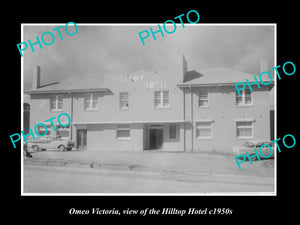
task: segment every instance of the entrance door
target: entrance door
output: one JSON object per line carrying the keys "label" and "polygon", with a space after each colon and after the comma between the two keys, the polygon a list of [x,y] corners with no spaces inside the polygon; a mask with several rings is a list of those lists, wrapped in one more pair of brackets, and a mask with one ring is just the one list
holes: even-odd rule
{"label": "entrance door", "polygon": [[149,134],[149,149],[158,149],[162,148],[163,142],[163,128],[162,126],[158,126],[152,127],[150,125]]}
{"label": "entrance door", "polygon": [[86,148],[87,138],[87,130],[85,129],[78,129],[77,132],[77,146],[78,148],[82,148],[84,149]]}

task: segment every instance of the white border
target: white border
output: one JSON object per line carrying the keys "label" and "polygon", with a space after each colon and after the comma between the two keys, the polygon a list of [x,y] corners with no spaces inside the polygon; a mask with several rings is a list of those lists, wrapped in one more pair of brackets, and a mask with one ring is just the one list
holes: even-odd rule
{"label": "white border", "polygon": [[[23,84],[24,86],[23,71],[24,73],[23,68],[24,61],[23,63],[24,57],[21,57],[21,130],[23,130],[23,122],[24,118],[23,116],[24,112],[23,108],[24,92]],[[24,195],[24,186],[23,175],[24,177],[23,168],[24,164],[23,166],[24,159],[23,154],[24,149],[23,148],[23,142],[21,141],[21,175],[21,196]],[[21,23],[21,42],[23,42],[23,26]]]}
{"label": "white border", "polygon": [[[274,72],[275,81],[274,88],[274,126],[274,135],[275,141],[277,138],[277,77]],[[275,22],[274,27],[274,63],[273,67],[277,66],[277,25]],[[275,187],[274,188],[275,194],[277,197],[277,151],[274,151],[274,177],[274,183]],[[277,149],[277,146],[274,148]]]}
{"label": "white border", "polygon": [[[21,144],[21,196],[277,196],[277,153],[278,152],[274,151],[274,192],[233,192],[191,193],[24,193],[24,182],[23,175],[24,177],[23,168],[24,165],[23,160],[24,160],[23,153],[23,144]],[[274,26],[274,68],[277,64],[277,23],[228,23],[224,24],[220,23],[197,23],[195,24],[185,24],[185,26],[257,26]],[[127,24],[117,23],[79,23],[75,25],[82,26],[157,26],[157,23],[131,23]],[[274,128],[274,138],[277,139],[277,77],[278,76],[274,75],[275,80],[274,91],[274,121],[275,119]],[[23,38],[24,34],[23,30],[25,26],[52,26],[67,25],[64,23],[42,23],[44,24],[36,23],[21,23],[21,43],[25,39]],[[24,81],[23,80],[23,63],[24,65],[23,57],[21,57],[21,130],[23,130],[23,97],[24,92],[23,85]]]}

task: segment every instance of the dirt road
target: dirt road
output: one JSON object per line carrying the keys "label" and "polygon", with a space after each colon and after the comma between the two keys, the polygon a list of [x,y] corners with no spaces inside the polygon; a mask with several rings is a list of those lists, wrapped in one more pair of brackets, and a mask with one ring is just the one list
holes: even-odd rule
{"label": "dirt road", "polygon": [[24,165],[24,193],[82,193],[86,194],[91,193],[106,193],[119,194],[123,193],[128,194],[162,193],[167,194],[198,194],[215,193],[219,194],[242,193],[249,192],[254,194],[258,192],[274,192],[274,181],[273,177],[250,176],[229,175],[223,174],[213,175],[209,173],[205,174],[177,172],[159,172],[145,171],[123,170],[99,169],[56,166]]}

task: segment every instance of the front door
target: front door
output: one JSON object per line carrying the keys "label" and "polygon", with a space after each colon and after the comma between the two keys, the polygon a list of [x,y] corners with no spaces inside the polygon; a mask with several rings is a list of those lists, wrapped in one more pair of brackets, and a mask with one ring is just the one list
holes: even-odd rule
{"label": "front door", "polygon": [[87,130],[85,129],[78,129],[77,132],[77,148],[85,149],[86,148],[87,138]]}
{"label": "front door", "polygon": [[163,142],[163,131],[162,127],[160,128],[151,128],[150,126],[149,133],[149,149],[158,149],[162,148]]}

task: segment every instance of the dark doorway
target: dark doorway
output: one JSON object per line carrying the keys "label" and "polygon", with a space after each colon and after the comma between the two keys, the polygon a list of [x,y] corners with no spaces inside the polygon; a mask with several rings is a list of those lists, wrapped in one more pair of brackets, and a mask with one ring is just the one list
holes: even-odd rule
{"label": "dark doorway", "polygon": [[30,105],[27,103],[23,103],[23,119],[24,117],[23,122],[23,131],[25,134],[29,133],[30,117]]}
{"label": "dark doorway", "polygon": [[77,132],[77,148],[86,149],[87,139],[87,130],[85,129],[78,129]]}
{"label": "dark doorway", "polygon": [[161,128],[150,128],[149,133],[150,136],[149,141],[150,142],[149,145],[149,149],[154,150],[154,149],[158,149],[162,148],[163,142],[163,129]]}

